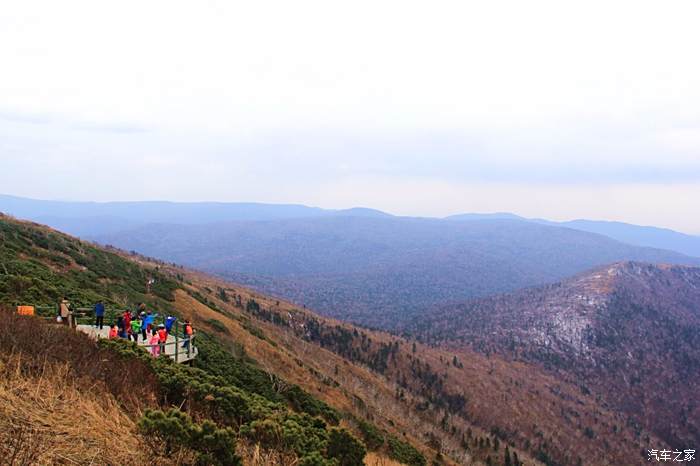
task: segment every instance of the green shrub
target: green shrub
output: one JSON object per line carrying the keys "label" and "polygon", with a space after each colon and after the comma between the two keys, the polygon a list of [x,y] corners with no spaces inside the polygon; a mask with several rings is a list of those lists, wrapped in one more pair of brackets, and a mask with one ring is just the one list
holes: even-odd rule
{"label": "green shrub", "polygon": [[333,425],[337,425],[340,420],[340,414],[334,409],[324,402],[313,397],[296,385],[293,385],[284,392],[284,396],[294,409],[299,412],[304,412],[314,416],[320,416]]}
{"label": "green shrub", "polygon": [[213,328],[217,331],[226,334],[230,334],[230,333],[227,327],[220,321],[216,319],[212,318],[206,320],[206,322]]}
{"label": "green shrub", "polygon": [[164,445],[166,455],[174,456],[177,450],[186,449],[195,453],[197,464],[206,465],[237,466],[241,464],[240,458],[235,454],[236,433],[230,428],[220,428],[210,421],[206,420],[201,424],[194,423],[190,417],[177,409],[172,409],[166,412],[158,410],[147,410],[138,423],[139,431],[153,443],[160,443]]}
{"label": "green shrub", "polygon": [[426,461],[424,455],[417,450],[411,445],[392,436],[388,436],[389,456],[390,458],[407,465],[412,466],[426,466]]}
{"label": "green shrub", "polygon": [[370,451],[375,451],[379,449],[383,446],[385,441],[382,432],[375,426],[363,420],[358,420],[358,427],[362,435],[365,444]]}
{"label": "green shrub", "polygon": [[337,460],[324,458],[319,452],[314,452],[310,454],[301,458],[298,464],[300,466],[338,466]]}
{"label": "green shrub", "polygon": [[339,466],[362,466],[364,458],[366,454],[366,448],[362,443],[345,429],[334,428],[329,431],[329,438],[327,448],[327,456],[337,460]]}

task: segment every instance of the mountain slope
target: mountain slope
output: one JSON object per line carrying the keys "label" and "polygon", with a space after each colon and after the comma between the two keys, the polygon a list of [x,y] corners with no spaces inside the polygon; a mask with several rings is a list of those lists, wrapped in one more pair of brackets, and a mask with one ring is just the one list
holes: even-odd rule
{"label": "mountain slope", "polygon": [[[147,353],[121,342],[103,342],[125,357],[139,359],[157,381],[142,377],[134,381],[119,375],[119,367],[112,364],[86,336],[30,318],[16,317],[3,310],[5,323],[0,330],[0,354],[8,354],[39,361],[30,367],[41,367],[43,358],[52,363],[67,364],[74,370],[84,371],[75,376],[93,378],[92,384],[106,383],[110,387],[121,390],[126,387],[139,398],[140,383],[158,390],[160,402],[154,406],[164,410],[185,409],[200,421],[208,419],[225,430],[230,428],[238,439],[234,444],[228,441],[233,434],[220,432],[230,449],[248,446],[261,448],[264,453],[287,458],[280,464],[292,464],[308,456],[315,457],[314,464],[346,453],[329,450],[333,438],[350,439],[346,429],[333,427],[342,421],[345,426],[361,434],[350,413],[343,414],[309,394],[300,387],[264,370],[246,354],[241,346],[203,332],[197,339],[200,351],[194,368],[174,364],[169,358],[153,359]],[[0,308],[14,304],[54,305],[60,296],[67,296],[76,306],[89,306],[102,299],[110,309],[106,321],[114,320],[115,310],[145,302],[148,308],[162,314],[186,315],[178,309],[178,297],[186,291],[195,294],[180,273],[164,273],[160,264],[130,260],[114,251],[110,252],[43,227],[0,216]],[[412,452],[410,445],[378,429],[378,435],[394,439],[397,445]],[[394,452],[391,448],[380,445],[374,448],[381,459]],[[139,362],[129,363],[129,374],[137,377]],[[279,431],[279,436],[270,437],[259,430],[264,428]],[[138,405],[135,414],[139,415],[144,406]],[[156,280],[148,289],[147,280]],[[54,311],[48,311],[47,317],[53,318]],[[355,452],[365,451],[359,445]],[[177,423],[190,421],[173,419]]]}
{"label": "mountain slope", "polygon": [[[539,367],[473,351],[468,348],[433,348],[387,334],[354,328],[350,325],[322,318],[287,303],[253,294],[245,303],[242,316],[238,314],[234,298],[242,289],[198,273],[192,282],[210,293],[197,299],[209,304],[211,310],[199,310],[191,298],[183,306],[192,310],[192,315],[209,316],[217,320],[259,360],[268,361],[278,374],[295,373],[301,380],[309,376],[298,371],[297,363],[284,357],[263,356],[278,345],[294,354],[319,382],[317,395],[326,401],[331,386],[355,387],[351,402],[381,426],[386,415],[405,435],[418,436],[438,447],[443,454],[464,464],[473,463],[476,457],[500,461],[503,449],[493,450],[494,438],[490,439],[490,448],[484,449],[483,438],[495,435],[523,460],[528,453],[546,464],[576,464],[586,458],[597,458],[597,464],[643,464],[645,458],[621,453],[642,451],[646,446],[666,444],[645,429],[629,427],[625,415],[612,411],[599,401],[601,396],[592,390],[584,393],[578,384],[547,373]],[[245,336],[249,320],[263,335]],[[365,370],[348,370],[347,361]],[[221,288],[229,301],[221,300]]]}
{"label": "mountain slope", "polygon": [[700,268],[665,266],[626,262],[604,267],[557,284],[436,309],[408,326],[405,331],[427,342],[446,344],[452,347],[467,346],[481,352],[500,354],[510,359],[534,363],[553,373],[562,374],[580,384],[583,389],[598,392],[616,409],[627,414],[635,425],[652,431],[672,445],[688,448],[700,440],[700,387],[693,381],[700,377]]}
{"label": "mountain slope", "polygon": [[630,246],[599,235],[516,220],[498,219],[494,220],[450,221],[409,218],[334,217],[250,222],[228,222],[209,225],[154,225],[116,235],[99,237],[100,242],[201,269],[307,306],[330,316],[373,327],[389,328],[413,314],[438,303],[462,300],[555,281],[598,265],[623,260],[700,264],[700,260],[667,251]]}
{"label": "mountain slope", "polygon": [[[180,375],[167,366],[158,366],[154,372],[171,391],[166,400],[188,406],[229,426],[230,417],[219,410],[228,405],[201,393],[201,387],[218,386],[216,393],[242,393],[246,407],[268,402],[274,414],[264,425],[273,428],[272,432],[240,426],[239,450],[254,451],[257,442],[265,453],[293,459],[301,453],[276,442],[276,424],[280,419],[297,424],[308,415],[340,420],[340,425],[354,432],[374,452],[366,458],[381,463],[390,460],[421,466],[427,460],[443,464],[503,464],[507,454],[511,464],[576,464],[586,458],[601,458],[600,465],[644,464],[644,457],[630,454],[665,443],[643,429],[636,431],[626,425],[624,416],[601,403],[597,393],[583,394],[578,385],[546,373],[535,366],[465,349],[453,350],[433,348],[396,336],[360,329],[312,313],[237,285],[177,266],[114,250],[108,251],[36,225],[0,218],[3,244],[0,250],[0,292],[0,303],[51,303],[55,296],[66,293],[79,305],[89,305],[96,296],[108,301],[109,307],[143,298],[151,308],[191,318],[200,333],[198,369]],[[143,277],[155,277],[161,288],[148,294]],[[23,346],[28,352],[34,347],[28,338]],[[322,435],[315,429],[307,434],[311,439]],[[0,332],[15,342],[4,326]],[[50,351],[67,357],[74,353]]]}

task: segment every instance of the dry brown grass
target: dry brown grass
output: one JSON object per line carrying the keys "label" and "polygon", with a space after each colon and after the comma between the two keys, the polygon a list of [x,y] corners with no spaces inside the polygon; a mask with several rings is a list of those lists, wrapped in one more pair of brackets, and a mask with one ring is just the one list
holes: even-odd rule
{"label": "dry brown grass", "polygon": [[[300,460],[293,455],[263,449],[257,444],[252,444],[239,442],[237,446],[236,452],[242,459],[244,465],[249,466],[296,466]],[[402,466],[402,464],[388,458],[375,452],[369,452],[364,459],[365,466]]]}
{"label": "dry brown grass", "polygon": [[3,375],[0,382],[0,463],[9,465],[52,464],[82,465],[99,464],[109,465],[148,464],[142,439],[136,434],[135,414],[130,417],[104,388],[97,385],[91,390],[85,390],[82,383],[76,380],[67,364],[46,363],[34,374],[28,373],[26,365],[28,361],[18,354],[1,356],[0,371]]}
{"label": "dry brown grass", "polygon": [[0,465],[64,464],[75,465],[173,464],[170,460],[154,456],[137,432],[136,423],[145,408],[158,406],[158,384],[154,374],[146,365],[134,360],[128,360],[113,352],[100,347],[88,337],[65,327],[48,324],[37,318],[19,316],[6,309],[0,309],[0,319],[4,322],[0,332],[0,416]]}
{"label": "dry brown grass", "polygon": [[397,461],[392,460],[385,456],[383,456],[374,452],[369,452],[366,456],[364,462],[366,466],[401,466],[401,463],[395,462]]}
{"label": "dry brown grass", "polygon": [[272,450],[268,450],[261,448],[259,444],[252,444],[239,441],[237,445],[236,452],[241,458],[244,465],[249,466],[295,466],[299,461],[296,456]]}
{"label": "dry brown grass", "polygon": [[71,370],[72,377],[86,381],[86,389],[98,382],[124,406],[131,411],[156,406],[158,401],[159,384],[156,376],[146,364],[137,360],[124,358],[115,352],[102,348],[87,335],[59,325],[49,324],[36,317],[19,316],[7,309],[0,309],[0,319],[3,323],[0,333],[0,353],[21,355],[23,359],[22,368],[29,374],[36,376],[46,366],[57,365],[67,365]]}

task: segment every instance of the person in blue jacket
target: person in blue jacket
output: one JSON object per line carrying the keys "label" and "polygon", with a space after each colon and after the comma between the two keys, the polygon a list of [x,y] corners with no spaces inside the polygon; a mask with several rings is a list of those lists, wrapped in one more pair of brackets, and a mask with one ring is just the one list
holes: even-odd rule
{"label": "person in blue jacket", "polygon": [[141,328],[142,340],[145,342],[147,338],[148,332],[147,334],[146,313],[142,311],[138,317],[141,323]]}
{"label": "person in blue jacket", "polygon": [[103,322],[104,318],[105,310],[104,304],[100,301],[95,304],[94,308],[95,320],[95,327],[102,331],[103,328]]}
{"label": "person in blue jacket", "polygon": [[150,332],[155,326],[154,327],[155,318],[156,318],[158,314],[153,314],[149,309],[143,319],[142,329],[144,327],[145,327],[147,332]]}
{"label": "person in blue jacket", "polygon": [[164,323],[166,331],[169,335],[171,332],[172,327],[177,320],[174,316],[168,315]]}

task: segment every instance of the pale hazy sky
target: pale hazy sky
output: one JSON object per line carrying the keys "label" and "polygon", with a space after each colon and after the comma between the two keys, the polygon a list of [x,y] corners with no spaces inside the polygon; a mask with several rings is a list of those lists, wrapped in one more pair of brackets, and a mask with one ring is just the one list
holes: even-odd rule
{"label": "pale hazy sky", "polygon": [[700,234],[700,26],[700,3],[693,1],[463,1],[199,1],[56,1],[8,0],[0,8],[0,193],[47,199],[102,200],[149,199],[290,202],[338,208],[362,205],[410,215],[443,215],[460,212],[507,211],[550,219],[595,218],[665,226]]}

